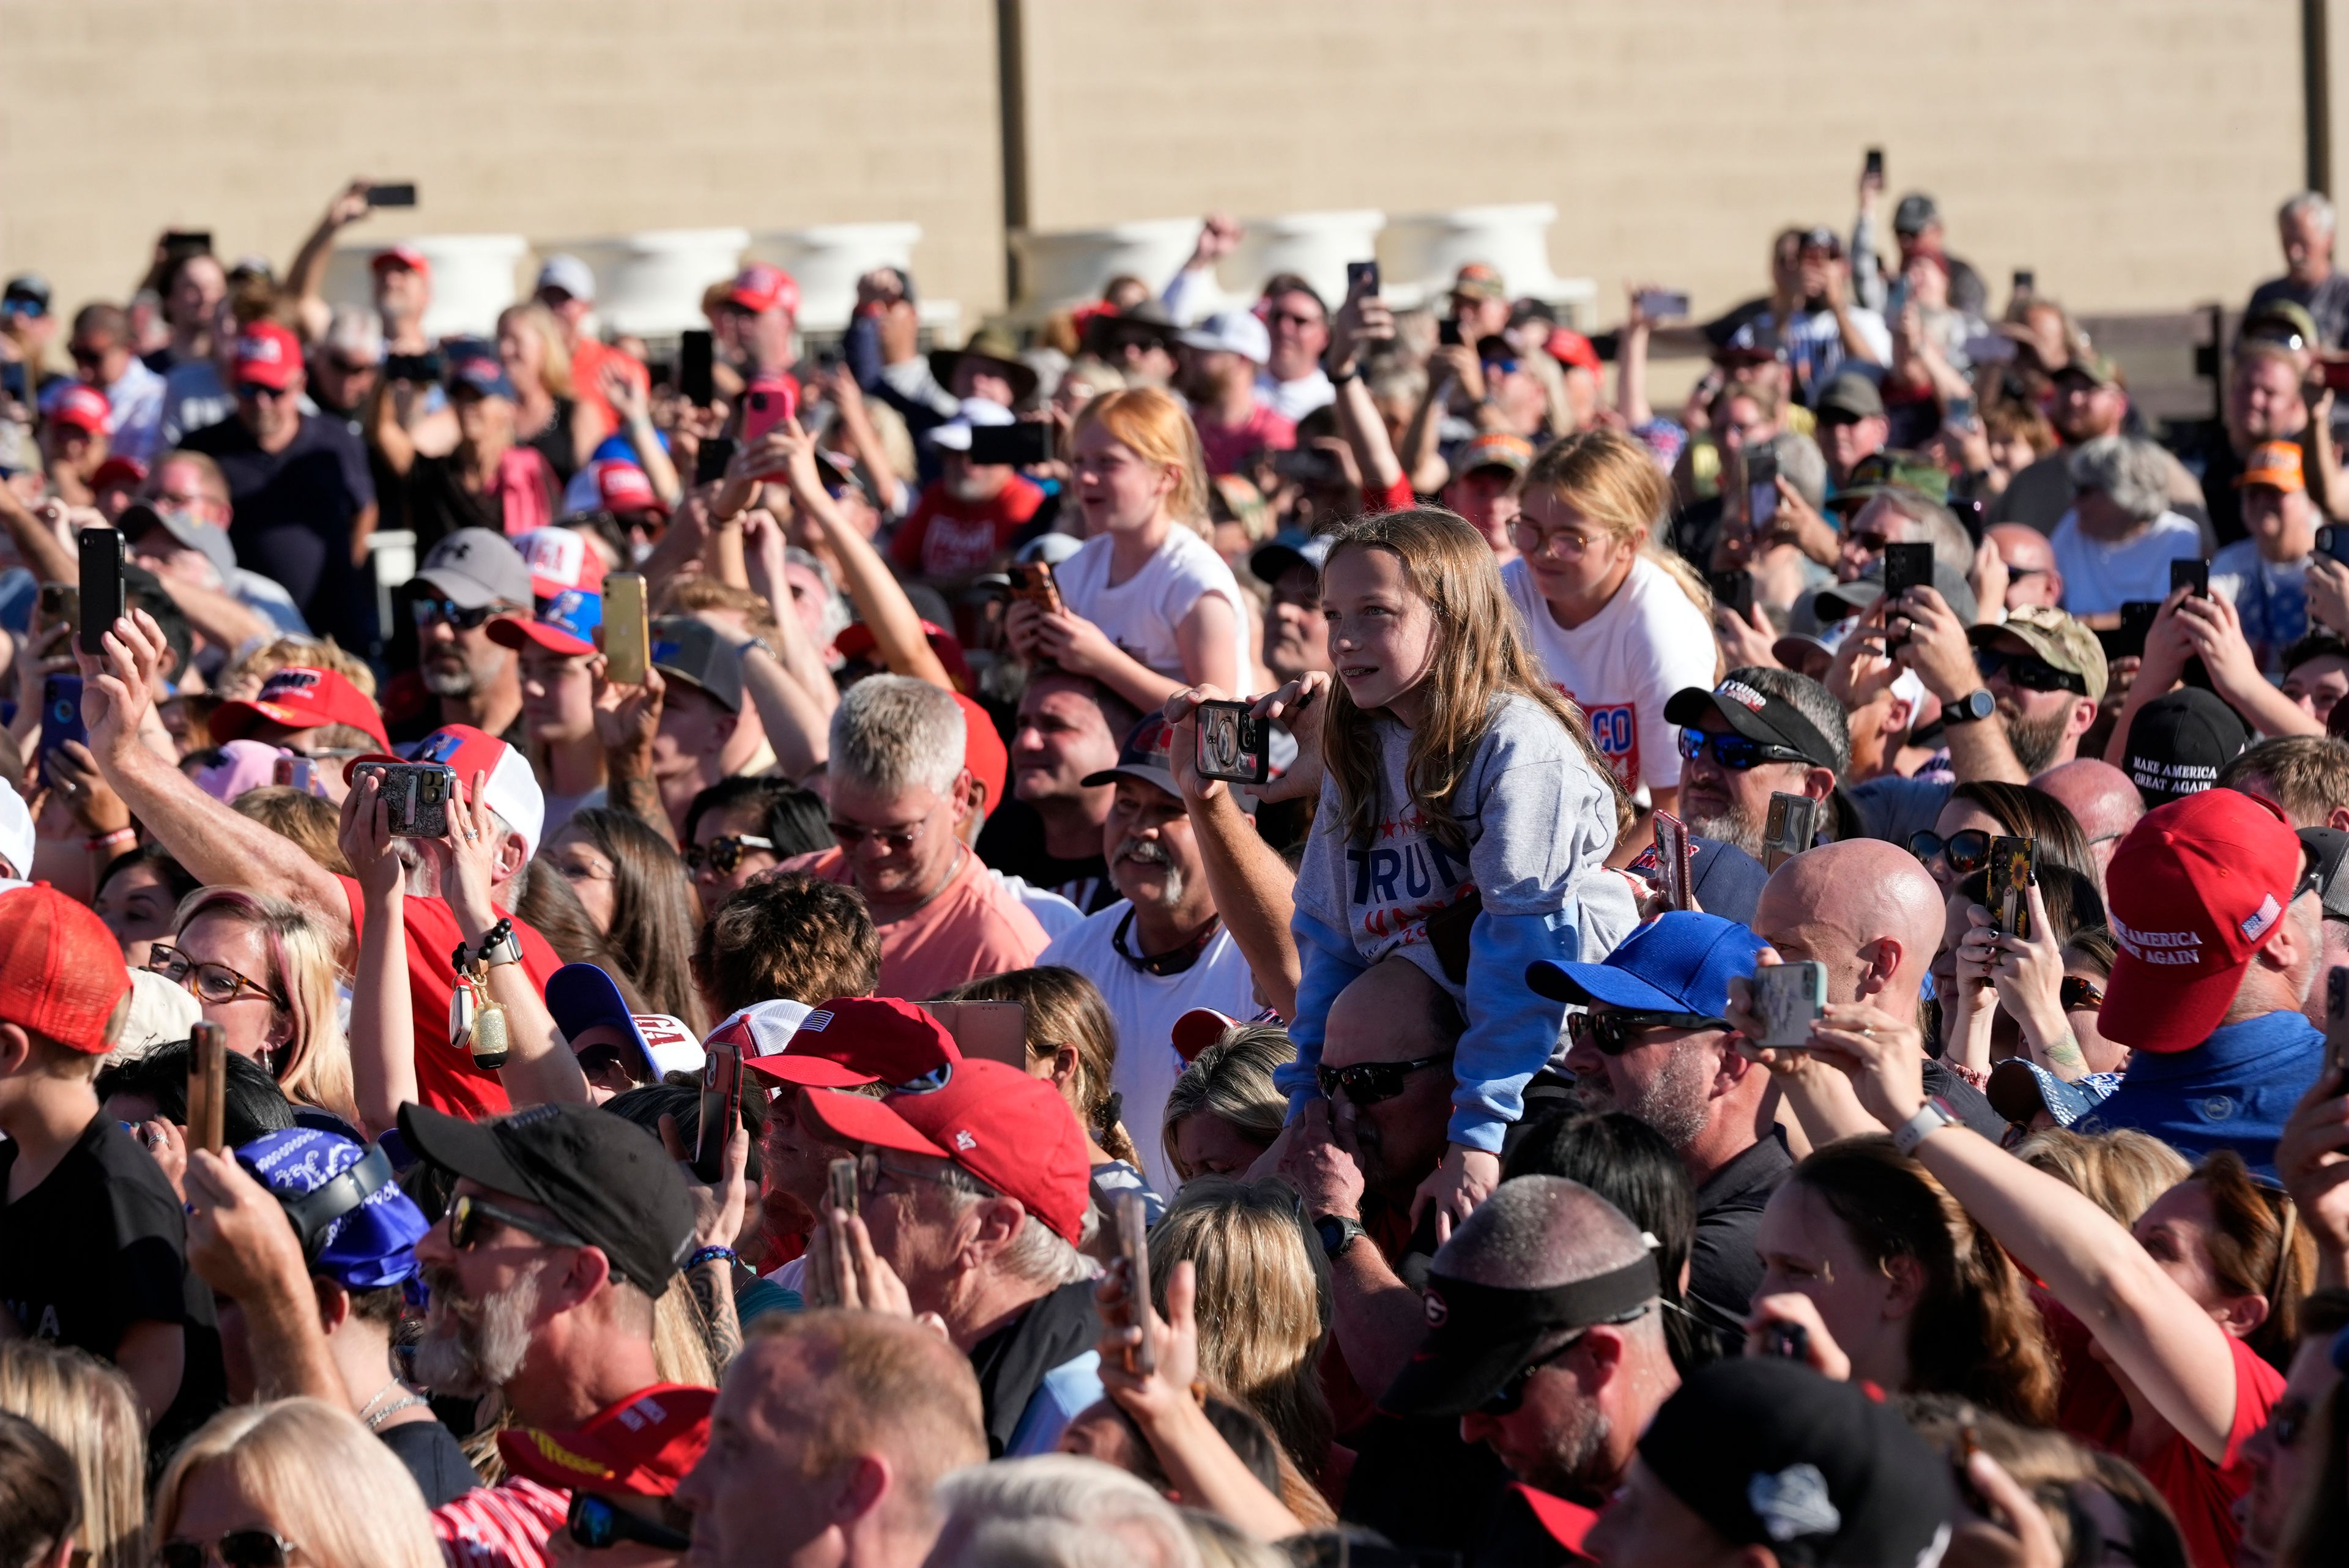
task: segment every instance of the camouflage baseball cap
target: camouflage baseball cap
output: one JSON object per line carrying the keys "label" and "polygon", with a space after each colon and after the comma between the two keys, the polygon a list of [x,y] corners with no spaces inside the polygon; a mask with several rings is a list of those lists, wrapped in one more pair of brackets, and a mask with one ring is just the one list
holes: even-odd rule
{"label": "camouflage baseball cap", "polygon": [[1450,291],[1454,296],[1477,299],[1506,300],[1507,296],[1504,281],[1497,268],[1485,262],[1468,262],[1458,269]]}
{"label": "camouflage baseball cap", "polygon": [[1969,628],[1969,640],[1979,648],[2002,633],[2012,635],[2051,666],[2083,679],[2090,700],[2101,702],[2108,685],[2108,667],[2103,649],[2094,631],[2072,616],[2052,607],[2028,606],[2009,610],[2003,624],[1981,624]]}
{"label": "camouflage baseball cap", "polygon": [[1919,493],[1933,502],[1947,504],[1951,477],[1942,464],[1918,452],[1887,448],[1866,457],[1854,466],[1845,486],[1838,490],[1829,502],[1837,510],[1847,513],[1877,495],[1896,488]]}
{"label": "camouflage baseball cap", "polygon": [[2068,375],[2079,375],[2100,388],[2126,387],[2126,382],[2119,367],[2111,358],[2092,352],[2075,355],[2054,375],[2058,378]]}

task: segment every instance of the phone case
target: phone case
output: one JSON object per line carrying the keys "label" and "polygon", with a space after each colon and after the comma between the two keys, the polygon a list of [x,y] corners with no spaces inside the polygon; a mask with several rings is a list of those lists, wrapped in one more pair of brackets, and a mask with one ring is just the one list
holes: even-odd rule
{"label": "phone case", "polygon": [[1269,760],[1264,721],[1254,714],[1250,703],[1233,701],[1212,701],[1200,703],[1196,714],[1196,743],[1195,763],[1201,777],[1260,784],[1268,779]]}
{"label": "phone case", "polygon": [[641,685],[647,671],[650,641],[644,578],[636,573],[613,573],[606,577],[604,627],[605,679],[615,684]]}
{"label": "phone case", "polygon": [[1672,814],[1658,810],[1653,815],[1654,839],[1658,858],[1660,884],[1669,906],[1675,910],[1687,910],[1692,907],[1692,848],[1685,825]]}
{"label": "phone case", "polygon": [[827,1168],[828,1207],[840,1209],[851,1216],[859,1213],[857,1161],[854,1158],[838,1158],[830,1162]]}
{"label": "phone case", "polygon": [[1812,961],[1759,967],[1753,974],[1754,1012],[1762,1027],[1762,1034],[1753,1044],[1764,1048],[1790,1049],[1802,1048],[1826,1001],[1826,976],[1823,967]]}
{"label": "phone case", "polygon": [[723,1176],[725,1143],[740,1118],[741,1086],[741,1061],[739,1050],[719,1045],[709,1050],[704,1063],[695,1173],[706,1184],[715,1185]]}
{"label": "phone case", "polygon": [[2209,562],[2199,560],[2173,560],[2170,565],[2170,587],[2173,592],[2181,587],[2188,587],[2195,597],[2209,597]]}
{"label": "phone case", "polygon": [[2034,877],[2035,846],[2032,839],[2000,836],[1991,839],[1988,863],[1990,907],[1994,929],[2024,940],[2030,940],[2029,889]]}
{"label": "phone case", "polygon": [[126,546],[122,535],[111,528],[83,528],[78,534],[78,594],[80,608],[77,642],[83,651],[100,657],[105,653],[103,639],[125,612],[123,570]]}
{"label": "phone case", "polygon": [[353,778],[372,774],[380,779],[380,794],[387,809],[387,825],[393,836],[440,838],[448,834],[447,802],[455,786],[455,774],[451,769],[438,763],[363,763],[354,766]]}
{"label": "phone case", "polygon": [[1774,870],[1785,860],[1811,847],[1816,836],[1818,802],[1806,795],[1774,792],[1769,804],[1764,833],[1764,868]]}
{"label": "phone case", "polygon": [[1062,607],[1050,565],[1042,562],[1013,563],[1009,569],[1011,597],[1035,604],[1040,610],[1049,614],[1057,611]]}
{"label": "phone case", "polygon": [[968,1058],[993,1060],[1027,1070],[1027,1012],[1024,1002],[940,1001],[922,1004],[947,1032],[961,1054]]}
{"label": "phone case", "polygon": [[[1131,1311],[1136,1323],[1142,1322],[1152,1300],[1144,1207],[1140,1194],[1128,1189],[1119,1196],[1116,1210],[1120,1252],[1128,1261]],[[1129,1354],[1133,1371],[1145,1375],[1155,1372],[1154,1353],[1146,1333]]]}
{"label": "phone case", "polygon": [[225,1033],[218,1023],[200,1022],[191,1026],[188,1091],[187,1138],[190,1147],[217,1153],[224,1147],[224,1121]]}

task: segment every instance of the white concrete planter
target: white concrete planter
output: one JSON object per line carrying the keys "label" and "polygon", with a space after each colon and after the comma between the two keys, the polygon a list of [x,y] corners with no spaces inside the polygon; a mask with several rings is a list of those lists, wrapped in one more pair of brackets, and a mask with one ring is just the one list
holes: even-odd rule
{"label": "white concrete planter", "polygon": [[802,328],[818,333],[844,332],[854,312],[858,277],[877,266],[895,265],[913,276],[912,252],[923,234],[921,224],[907,223],[838,223],[753,234],[750,254],[788,271],[797,282],[802,300],[798,321]]}
{"label": "white concrete planter", "polygon": [[369,263],[379,251],[402,246],[420,252],[431,265],[432,299],[423,325],[427,335],[435,338],[456,335],[493,335],[497,315],[520,296],[519,265],[530,245],[520,234],[474,234],[388,239],[337,249],[330,258],[325,289],[331,303],[371,306],[373,297]]}
{"label": "white concrete planter", "polygon": [[1578,316],[1595,305],[1596,285],[1588,278],[1561,278],[1553,272],[1548,254],[1548,230],[1557,217],[1556,205],[1545,202],[1470,207],[1390,219],[1381,237],[1381,253],[1386,297],[1400,307],[1440,304],[1459,266],[1471,262],[1485,262],[1499,269],[1511,297],[1533,296],[1570,306]]}
{"label": "white concrete planter", "polygon": [[1022,263],[1022,296],[1010,313],[1015,321],[1030,324],[1059,309],[1098,299],[1108,281],[1128,273],[1142,279],[1155,296],[1190,256],[1199,234],[1199,220],[1190,217],[1128,223],[1093,230],[1059,233],[1018,232],[1009,236]]}
{"label": "white concrete planter", "polygon": [[1268,277],[1284,273],[1303,276],[1334,310],[1346,297],[1346,264],[1372,259],[1377,254],[1378,235],[1388,221],[1383,212],[1367,209],[1289,213],[1246,221],[1244,237],[1236,251],[1218,269],[1218,279],[1238,306],[1252,306]]}
{"label": "white concrete planter", "polygon": [[750,240],[747,231],[738,228],[650,230],[623,236],[544,244],[541,254],[565,253],[580,257],[595,274],[597,285],[596,321],[605,330],[658,337],[707,327],[701,302],[709,285],[734,276]]}

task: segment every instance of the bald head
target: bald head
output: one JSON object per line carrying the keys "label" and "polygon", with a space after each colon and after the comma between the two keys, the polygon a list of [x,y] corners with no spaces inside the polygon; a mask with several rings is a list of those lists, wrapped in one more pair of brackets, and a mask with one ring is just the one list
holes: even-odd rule
{"label": "bald head", "polygon": [[2101,876],[2121,837],[2146,814],[2140,793],[2123,771],[2101,760],[2081,758],[2054,766],[2033,780],[2033,784],[2064,805],[2079,823]]}
{"label": "bald head", "polygon": [[1894,1012],[1913,1008],[1942,932],[1945,907],[1940,892],[1913,854],[1878,839],[1854,839],[1820,846],[1789,859],[1772,875],[1757,903],[1753,927],[1784,959],[1820,962],[1827,970],[1830,1002],[1872,997],[1878,1005]]}
{"label": "bald head", "polygon": [[1433,1262],[1434,1270],[1457,1280],[1514,1289],[1548,1288],[1595,1277],[1637,1262],[1648,1250],[1638,1226],[1599,1193],[1568,1179],[1548,1176],[1524,1176],[1506,1181],[1455,1231]]}
{"label": "bald head", "polygon": [[2005,603],[2010,609],[2033,605],[2060,608],[2062,583],[2048,536],[2025,524],[2000,523],[1986,529],[1984,537],[1995,549],[2010,573]]}
{"label": "bald head", "polygon": [[1398,954],[1381,961],[1352,981],[1330,1004],[1325,1027],[1323,1063],[1334,1068],[1365,1063],[1407,1061],[1445,1054],[1456,1045],[1464,1025],[1449,996],[1416,964]]}

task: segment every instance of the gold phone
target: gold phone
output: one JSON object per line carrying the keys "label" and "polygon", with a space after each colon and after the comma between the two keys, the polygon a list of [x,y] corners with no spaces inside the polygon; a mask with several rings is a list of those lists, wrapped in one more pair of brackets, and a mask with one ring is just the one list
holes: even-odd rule
{"label": "gold phone", "polygon": [[645,577],[637,573],[613,573],[605,577],[603,629],[606,680],[615,684],[636,685],[644,682],[649,667],[650,637]]}
{"label": "gold phone", "polygon": [[[1127,1262],[1130,1312],[1133,1323],[1144,1325],[1152,1300],[1143,1200],[1138,1193],[1129,1190],[1120,1194],[1116,1207],[1119,1252]],[[1155,1372],[1154,1355],[1146,1330],[1130,1354],[1130,1364],[1135,1374],[1147,1375]]]}
{"label": "gold phone", "polygon": [[225,1039],[223,1027],[211,1022],[199,1022],[191,1026],[191,1051],[189,1066],[187,1138],[191,1147],[220,1153],[224,1146],[224,1114]]}
{"label": "gold phone", "polygon": [[838,1209],[854,1217],[859,1212],[858,1193],[858,1162],[854,1158],[843,1158],[829,1161],[827,1177],[828,1207]]}

